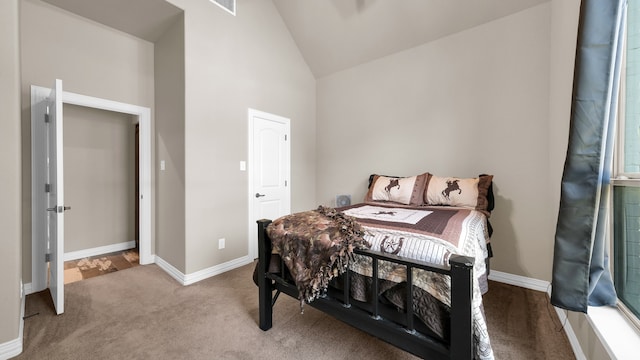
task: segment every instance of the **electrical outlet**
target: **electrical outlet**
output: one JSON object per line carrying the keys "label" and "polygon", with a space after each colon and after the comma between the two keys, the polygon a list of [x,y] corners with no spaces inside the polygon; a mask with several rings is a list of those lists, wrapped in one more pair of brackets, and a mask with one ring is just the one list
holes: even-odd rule
{"label": "electrical outlet", "polygon": [[219,249],[224,249],[225,247],[225,238],[220,238],[218,241],[218,245]]}

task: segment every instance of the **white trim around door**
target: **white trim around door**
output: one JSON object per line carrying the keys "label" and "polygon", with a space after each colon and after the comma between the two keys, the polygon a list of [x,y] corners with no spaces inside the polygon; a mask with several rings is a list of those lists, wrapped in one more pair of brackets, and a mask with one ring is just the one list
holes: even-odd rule
{"label": "white trim around door", "polygon": [[248,256],[253,259],[258,258],[257,225],[256,221],[260,215],[256,209],[256,196],[265,196],[256,192],[254,177],[261,175],[256,167],[258,160],[254,153],[257,148],[255,141],[255,130],[259,121],[266,122],[273,122],[280,124],[285,136],[285,144],[281,148],[282,153],[280,158],[283,166],[283,173],[280,177],[285,179],[284,190],[282,193],[282,204],[281,209],[284,213],[279,215],[284,215],[289,213],[291,208],[291,175],[290,177],[291,168],[290,145],[291,141],[290,128],[290,119],[280,116],[249,108],[248,111],[248,162],[247,166],[248,174],[248,211],[249,215],[248,220]]}
{"label": "white trim around door", "polygon": [[154,262],[151,252],[151,127],[150,108],[129,104],[83,95],[67,92],[63,92],[63,103],[129,114],[135,116],[139,125],[139,137],[140,141],[139,146],[140,159],[139,163],[140,209],[139,215],[140,231],[140,265],[149,264]]}
{"label": "white trim around door", "polygon": [[[149,264],[155,262],[151,249],[151,129],[150,108],[119,102],[63,91],[62,96],[62,103],[134,115],[134,123],[139,123],[139,154],[140,158],[139,165],[139,178],[140,194],[139,211],[140,237],[139,241],[140,247],[140,265]],[[42,245],[42,239],[38,234],[42,232],[39,228],[44,225],[33,220],[32,225],[32,291],[37,292],[46,289],[46,267],[44,262],[46,251],[46,244]],[[38,86],[31,86],[32,105],[32,124],[39,111],[37,105],[38,99],[46,99],[51,89]],[[41,205],[38,199],[42,197],[44,192],[32,185],[32,207]],[[41,171],[37,168],[42,164],[32,163],[32,177],[38,176]]]}

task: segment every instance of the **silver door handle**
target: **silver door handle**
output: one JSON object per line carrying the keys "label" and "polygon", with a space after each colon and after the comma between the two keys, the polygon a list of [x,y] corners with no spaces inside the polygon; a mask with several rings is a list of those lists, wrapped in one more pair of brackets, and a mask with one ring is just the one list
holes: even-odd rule
{"label": "silver door handle", "polygon": [[255,196],[257,198],[266,196],[266,195],[258,193],[256,193]]}
{"label": "silver door handle", "polygon": [[62,213],[64,211],[69,210],[72,208],[69,206],[55,206],[53,207],[45,209],[48,211],[53,211],[58,213]]}

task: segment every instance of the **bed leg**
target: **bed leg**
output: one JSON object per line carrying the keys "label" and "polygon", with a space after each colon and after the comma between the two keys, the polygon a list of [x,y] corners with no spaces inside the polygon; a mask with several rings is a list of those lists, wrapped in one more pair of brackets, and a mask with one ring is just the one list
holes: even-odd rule
{"label": "bed leg", "polygon": [[259,328],[265,331],[272,327],[272,280],[266,277],[268,271],[271,249],[271,242],[266,233],[266,227],[272,222],[269,220],[263,220],[257,220],[258,228],[259,255],[258,270],[259,302]]}
{"label": "bed leg", "polygon": [[450,350],[452,359],[474,359],[473,344],[472,303],[473,293],[473,259],[468,257],[455,255],[450,257],[451,275],[451,341]]}

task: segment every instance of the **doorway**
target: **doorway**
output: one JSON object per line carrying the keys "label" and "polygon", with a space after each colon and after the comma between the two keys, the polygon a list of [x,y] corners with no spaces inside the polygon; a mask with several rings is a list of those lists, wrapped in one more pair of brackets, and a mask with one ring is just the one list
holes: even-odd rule
{"label": "doorway", "polygon": [[[45,142],[41,135],[46,132],[47,102],[51,93],[51,89],[32,85],[31,90],[32,162],[32,292],[42,291],[48,287],[48,259],[56,259],[57,265],[51,271],[61,275],[62,271],[62,261],[61,249],[55,244],[48,244],[46,233],[48,228],[46,202],[47,196],[45,191],[47,174],[46,166],[48,162]],[[128,104],[62,91],[62,81],[56,80],[56,96],[61,103],[81,106],[133,115],[135,121],[139,126],[139,180],[140,188],[139,192],[140,256],[140,264],[148,264],[154,262],[151,252],[151,121],[149,108]],[[64,292],[60,280],[56,280],[58,294]],[[63,119],[61,115],[56,122],[61,130],[63,125]],[[57,240],[62,247],[64,243],[64,235]],[[65,309],[62,302],[60,309]],[[63,211],[59,217],[63,219]],[[60,209],[62,204],[57,204]]]}
{"label": "doorway", "polygon": [[275,219],[291,212],[290,153],[290,119],[253,109],[248,109],[248,123],[249,165],[248,170],[249,228],[249,256],[255,259],[258,255],[257,230],[256,219]]}
{"label": "doorway", "polygon": [[63,104],[64,132],[63,151],[64,157],[64,202],[72,208],[65,212],[64,255],[64,284],[138,266],[137,236],[135,231],[137,207],[136,196],[136,128],[139,124],[134,124],[134,117],[128,114],[67,104]]}

